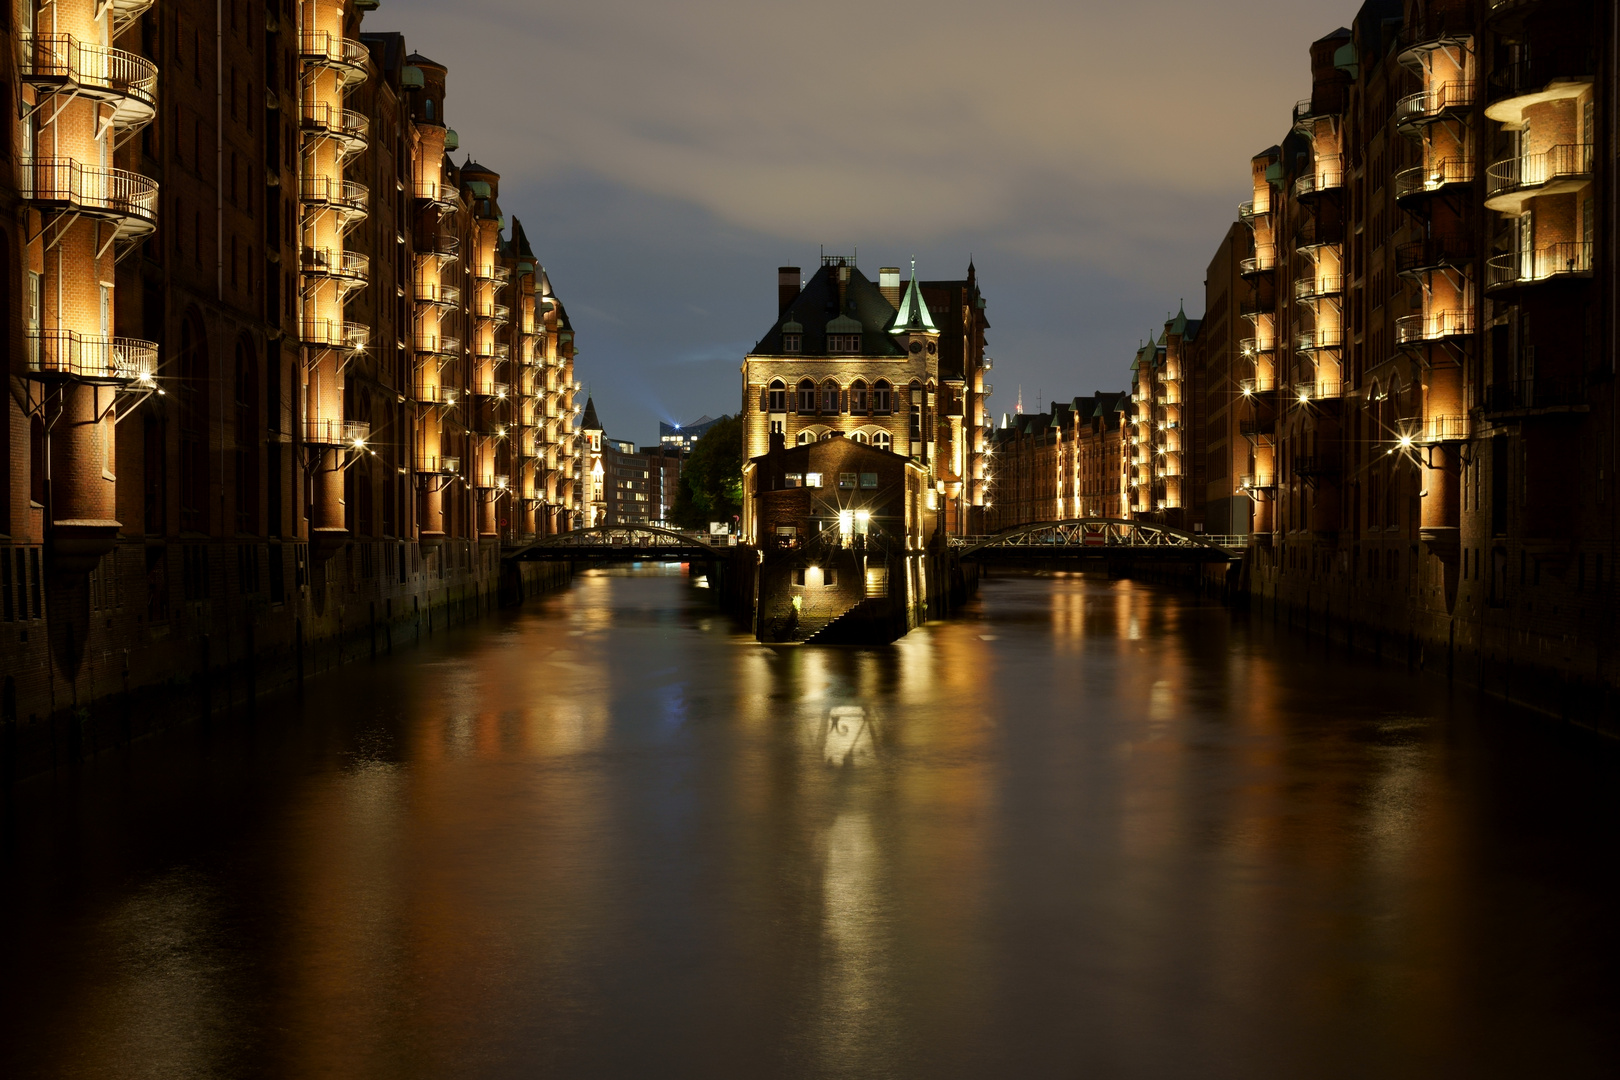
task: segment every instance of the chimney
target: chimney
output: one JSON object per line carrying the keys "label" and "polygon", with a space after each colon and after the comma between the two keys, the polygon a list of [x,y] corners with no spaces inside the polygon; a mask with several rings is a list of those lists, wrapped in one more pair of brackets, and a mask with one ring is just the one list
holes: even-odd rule
{"label": "chimney", "polygon": [[879,286],[882,294],[892,307],[898,308],[901,294],[900,277],[900,269],[896,267],[881,267],[879,273]]}
{"label": "chimney", "polygon": [[800,292],[801,272],[799,267],[779,267],[778,276],[779,314],[785,313]]}
{"label": "chimney", "polygon": [[773,452],[785,450],[786,446],[785,441],[785,433],[780,431],[772,431],[769,435],[769,450]]}

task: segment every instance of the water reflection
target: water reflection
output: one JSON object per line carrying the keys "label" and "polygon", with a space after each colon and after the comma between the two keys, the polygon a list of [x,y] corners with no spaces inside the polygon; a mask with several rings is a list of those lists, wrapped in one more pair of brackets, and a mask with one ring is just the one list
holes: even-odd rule
{"label": "water reflection", "polygon": [[0,916],[15,928],[0,959],[0,1076],[1002,1076],[1599,1075],[1616,1053],[1615,812],[1611,756],[1409,677],[1142,586],[1070,576],[994,579],[966,615],[877,650],[762,649],[716,614],[677,572],[646,568],[595,573],[493,626],[345,671],[246,719],[170,736],[18,790],[9,811]]}

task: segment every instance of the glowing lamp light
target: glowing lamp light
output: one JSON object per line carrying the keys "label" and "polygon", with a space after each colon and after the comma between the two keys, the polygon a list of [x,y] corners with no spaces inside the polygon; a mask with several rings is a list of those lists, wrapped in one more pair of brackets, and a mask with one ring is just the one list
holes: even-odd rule
{"label": "glowing lamp light", "polygon": [[839,510],[838,519],[840,536],[847,537],[853,532],[853,513],[849,510]]}
{"label": "glowing lamp light", "polygon": [[1411,435],[1403,435],[1400,439],[1400,445],[1403,449],[1411,447],[1413,441]]}
{"label": "glowing lamp light", "polygon": [[1310,399],[1309,392],[1305,390],[1301,390],[1298,395],[1298,399],[1301,404],[1308,404]]}
{"label": "glowing lamp light", "polygon": [[1251,397],[1253,394],[1253,389],[1250,387],[1244,387],[1241,392],[1243,397]]}

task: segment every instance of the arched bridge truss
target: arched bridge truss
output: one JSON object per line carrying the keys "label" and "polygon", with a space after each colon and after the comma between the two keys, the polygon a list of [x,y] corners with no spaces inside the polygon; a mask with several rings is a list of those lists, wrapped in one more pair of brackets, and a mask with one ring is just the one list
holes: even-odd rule
{"label": "arched bridge truss", "polygon": [[995,555],[1043,557],[1110,558],[1142,557],[1204,561],[1224,561],[1233,559],[1246,542],[1247,537],[1194,533],[1148,522],[1123,519],[1089,518],[1026,524],[986,537],[951,538],[951,545],[962,558]]}
{"label": "arched bridge truss", "polygon": [[705,542],[700,536],[654,526],[606,526],[555,534],[503,552],[502,558],[510,560],[651,561],[687,561],[720,557],[725,550]]}

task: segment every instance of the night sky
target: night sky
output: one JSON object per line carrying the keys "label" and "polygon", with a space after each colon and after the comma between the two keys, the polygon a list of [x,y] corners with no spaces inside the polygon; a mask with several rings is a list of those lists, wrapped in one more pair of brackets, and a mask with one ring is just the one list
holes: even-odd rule
{"label": "night sky", "polygon": [[590,388],[610,435],[652,443],[660,419],[679,422],[738,409],[740,359],[775,319],[777,265],[817,266],[819,253],[856,253],[866,274],[916,258],[921,277],[960,277],[973,257],[988,301],[995,415],[1012,410],[1021,383],[1025,405],[1127,385],[1126,370],[1139,341],[1186,297],[1189,315],[1201,315],[1203,271],[1248,189],[1248,158],[1286,135],[1292,102],[1309,93],[1308,44],[1352,19],[1354,0],[799,0],[385,0],[363,28],[404,32],[410,47],[449,67],[447,118],[468,155],[502,174],[502,209],[522,221],[577,329],[579,380]]}

